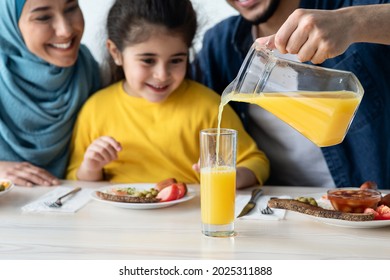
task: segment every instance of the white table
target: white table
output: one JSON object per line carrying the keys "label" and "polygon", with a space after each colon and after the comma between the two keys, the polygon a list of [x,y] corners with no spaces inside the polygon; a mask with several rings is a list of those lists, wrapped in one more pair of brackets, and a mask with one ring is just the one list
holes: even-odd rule
{"label": "white table", "polygon": [[[301,260],[320,259],[390,259],[390,227],[371,229],[357,229],[332,226],[314,221],[305,215],[288,211],[285,220],[279,221],[249,220],[237,220],[235,224],[238,234],[233,238],[210,238],[201,234],[200,225],[200,207],[199,192],[192,200],[167,208],[148,210],[138,210],[118,208],[92,200],[75,214],[37,213],[23,213],[21,207],[50,191],[50,187],[15,187],[12,191],[0,197],[0,259],[12,260],[29,259],[73,260],[77,259],[100,260],[110,259],[115,260],[135,259],[142,260],[162,259],[203,260],[207,259],[220,260],[246,259],[251,260],[262,259],[266,260],[291,259]],[[267,195],[289,195],[293,197],[325,191],[318,188],[280,187],[263,187]],[[108,184],[65,181],[64,184],[94,189]],[[250,189],[241,192],[250,192]]]}

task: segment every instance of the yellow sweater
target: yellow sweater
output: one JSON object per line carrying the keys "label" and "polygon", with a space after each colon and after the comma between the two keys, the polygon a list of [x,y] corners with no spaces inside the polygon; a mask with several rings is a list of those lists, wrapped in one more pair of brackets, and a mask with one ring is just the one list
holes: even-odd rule
{"label": "yellow sweater", "polygon": [[[87,147],[97,138],[101,136],[111,136],[121,143],[123,149],[119,154],[119,158],[105,166],[104,172],[108,181],[126,183],[153,183],[168,178],[173,177],[180,181],[188,183],[199,183],[200,177],[198,173],[192,170],[192,165],[199,160],[199,133],[201,129],[217,127],[220,96],[201,84],[188,80],[184,80],[180,87],[174,92],[163,103],[151,103],[142,98],[133,97],[126,94],[123,89],[123,81],[114,84],[96,93],[86,102],[79,115],[74,130],[71,146],[71,157],[67,172],[67,179],[76,179],[76,171],[81,164]],[[237,167],[242,166],[252,170],[261,184],[269,177],[269,164],[265,155],[257,149],[256,144],[245,131],[240,120],[230,106],[225,106],[223,114],[221,127],[234,129],[238,130],[237,155]]]}

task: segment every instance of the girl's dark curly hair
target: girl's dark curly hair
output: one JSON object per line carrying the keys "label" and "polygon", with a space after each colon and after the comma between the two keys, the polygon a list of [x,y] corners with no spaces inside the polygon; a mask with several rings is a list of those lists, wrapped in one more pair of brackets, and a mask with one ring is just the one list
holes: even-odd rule
{"label": "girl's dark curly hair", "polygon": [[[156,27],[162,27],[169,31],[182,37],[190,49],[197,30],[197,20],[196,13],[190,0],[116,0],[110,10],[108,14],[106,26],[108,38],[112,41],[121,52],[128,46],[146,41],[153,33]],[[111,76],[111,83],[118,81],[124,78],[124,74],[123,69],[115,64],[110,55],[108,60]]]}

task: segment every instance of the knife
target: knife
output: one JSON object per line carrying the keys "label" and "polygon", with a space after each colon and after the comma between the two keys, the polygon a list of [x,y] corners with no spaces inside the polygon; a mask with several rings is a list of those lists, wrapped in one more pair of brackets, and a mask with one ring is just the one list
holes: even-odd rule
{"label": "knife", "polygon": [[259,197],[263,194],[263,191],[261,187],[259,187],[252,190],[252,192],[251,197],[249,201],[244,207],[241,212],[237,217],[238,218],[246,215],[251,212],[256,205],[256,202]]}

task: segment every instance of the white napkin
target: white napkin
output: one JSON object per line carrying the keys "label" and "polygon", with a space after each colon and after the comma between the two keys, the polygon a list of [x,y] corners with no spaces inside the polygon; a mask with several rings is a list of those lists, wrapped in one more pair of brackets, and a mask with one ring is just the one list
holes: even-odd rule
{"label": "white napkin", "polygon": [[47,206],[44,202],[53,202],[57,200],[57,198],[65,194],[76,187],[70,186],[60,186],[47,193],[36,200],[22,207],[22,210],[26,212],[55,212],[70,213],[74,213],[84,206],[90,200],[91,196],[90,197],[91,189],[82,189],[76,193],[70,195],[62,199],[63,205],[57,208]]}
{"label": "white napkin", "polygon": [[[271,196],[266,195],[261,195],[258,199],[255,206],[250,213],[237,219],[260,220],[282,220],[285,216],[286,210],[282,209],[272,209],[274,214],[261,214],[261,210],[267,207],[267,204]],[[235,216],[237,217],[246,204],[249,202],[251,196],[250,194],[244,195],[241,194],[236,196],[235,205]],[[292,197],[286,196],[272,196],[277,198],[288,199]]]}

